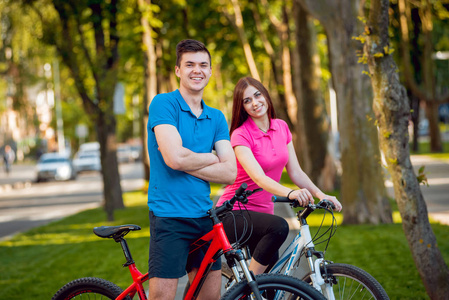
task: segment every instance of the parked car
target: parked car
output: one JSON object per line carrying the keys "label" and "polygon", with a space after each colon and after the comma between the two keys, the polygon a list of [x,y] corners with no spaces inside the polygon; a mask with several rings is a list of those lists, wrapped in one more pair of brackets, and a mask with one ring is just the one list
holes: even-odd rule
{"label": "parked car", "polygon": [[126,144],[119,144],[117,150],[117,157],[118,163],[122,163],[127,162],[125,163],[131,162],[134,160],[133,157],[132,150],[130,146]]}
{"label": "parked car", "polygon": [[140,161],[142,158],[142,150],[143,150],[141,145],[131,145],[131,153],[133,161]]}
{"label": "parked car", "polygon": [[94,151],[100,151],[100,146],[99,142],[87,142],[89,143],[84,143],[79,146],[79,152]]}
{"label": "parked car", "polygon": [[36,166],[36,181],[39,182],[46,180],[72,180],[76,178],[76,172],[74,168],[71,159],[67,155],[58,153],[44,153],[40,158]]}
{"label": "parked car", "polygon": [[75,156],[73,163],[75,170],[77,173],[85,171],[101,171],[101,165],[100,152],[98,151],[79,151]]}

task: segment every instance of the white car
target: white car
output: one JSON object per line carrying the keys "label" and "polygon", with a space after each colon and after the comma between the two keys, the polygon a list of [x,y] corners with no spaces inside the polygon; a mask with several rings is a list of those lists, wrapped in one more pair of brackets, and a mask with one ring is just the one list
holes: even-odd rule
{"label": "white car", "polygon": [[118,163],[128,163],[134,161],[132,153],[132,150],[130,146],[126,144],[119,144],[117,148],[117,159]]}
{"label": "white car", "polygon": [[81,151],[76,154],[73,163],[75,170],[77,173],[85,171],[101,171],[101,162],[100,155],[99,151]]}
{"label": "white car", "polygon": [[76,173],[71,160],[67,155],[59,153],[44,153],[40,158],[36,166],[36,181],[39,182],[46,180],[70,180],[76,178]]}

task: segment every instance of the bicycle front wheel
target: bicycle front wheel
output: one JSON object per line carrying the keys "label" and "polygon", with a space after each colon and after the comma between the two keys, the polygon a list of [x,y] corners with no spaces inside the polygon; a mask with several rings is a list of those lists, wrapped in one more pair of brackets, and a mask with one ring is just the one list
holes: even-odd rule
{"label": "bicycle front wheel", "polygon": [[[325,266],[328,277],[336,300],[341,299],[354,299],[352,300],[363,299],[390,300],[386,292],[377,280],[367,272],[357,267],[348,264],[332,263]],[[321,266],[320,270],[323,277],[325,276],[325,271],[324,266]],[[306,276],[303,280],[310,283],[311,281],[310,276]],[[323,288],[323,293],[326,293]]]}
{"label": "bicycle front wheel", "polygon": [[[99,278],[91,277],[87,277],[74,280],[68,283],[61,288],[52,298],[52,300],[58,300],[81,299],[114,299],[118,297],[123,291],[122,289],[113,283],[106,280]],[[129,300],[129,297],[125,298]]]}
{"label": "bicycle front wheel", "polygon": [[[324,296],[311,286],[293,277],[284,275],[274,274],[263,274],[255,276],[258,287],[263,299],[302,300],[321,300],[325,299]],[[246,280],[244,280],[233,286],[222,296],[222,300],[246,299],[250,299],[253,294]]]}

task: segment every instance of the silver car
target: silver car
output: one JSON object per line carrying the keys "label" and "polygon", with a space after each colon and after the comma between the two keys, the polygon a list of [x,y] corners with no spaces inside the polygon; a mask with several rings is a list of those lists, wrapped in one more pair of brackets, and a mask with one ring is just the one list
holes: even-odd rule
{"label": "silver car", "polygon": [[75,170],[77,173],[85,171],[101,171],[101,167],[100,152],[98,151],[81,151],[83,152],[78,152],[75,156],[73,163]]}
{"label": "silver car", "polygon": [[76,178],[76,172],[73,166],[70,158],[66,155],[58,153],[46,153],[41,156],[36,166],[36,172],[37,176],[36,181],[39,182],[47,180],[70,180]]}

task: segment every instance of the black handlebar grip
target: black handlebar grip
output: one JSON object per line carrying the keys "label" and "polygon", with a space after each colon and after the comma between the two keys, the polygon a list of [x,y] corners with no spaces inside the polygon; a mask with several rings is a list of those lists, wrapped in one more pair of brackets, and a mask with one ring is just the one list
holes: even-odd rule
{"label": "black handlebar grip", "polygon": [[247,184],[246,183],[242,183],[240,187],[236,190],[235,195],[236,197],[240,197],[246,189],[247,188]]}
{"label": "black handlebar grip", "polygon": [[295,201],[293,200],[292,200],[286,197],[280,196],[272,196],[272,202],[276,202],[291,203]]}
{"label": "black handlebar grip", "polygon": [[333,210],[335,209],[335,205],[332,201],[325,199],[324,199],[320,202],[324,203],[324,206],[332,208]]}

